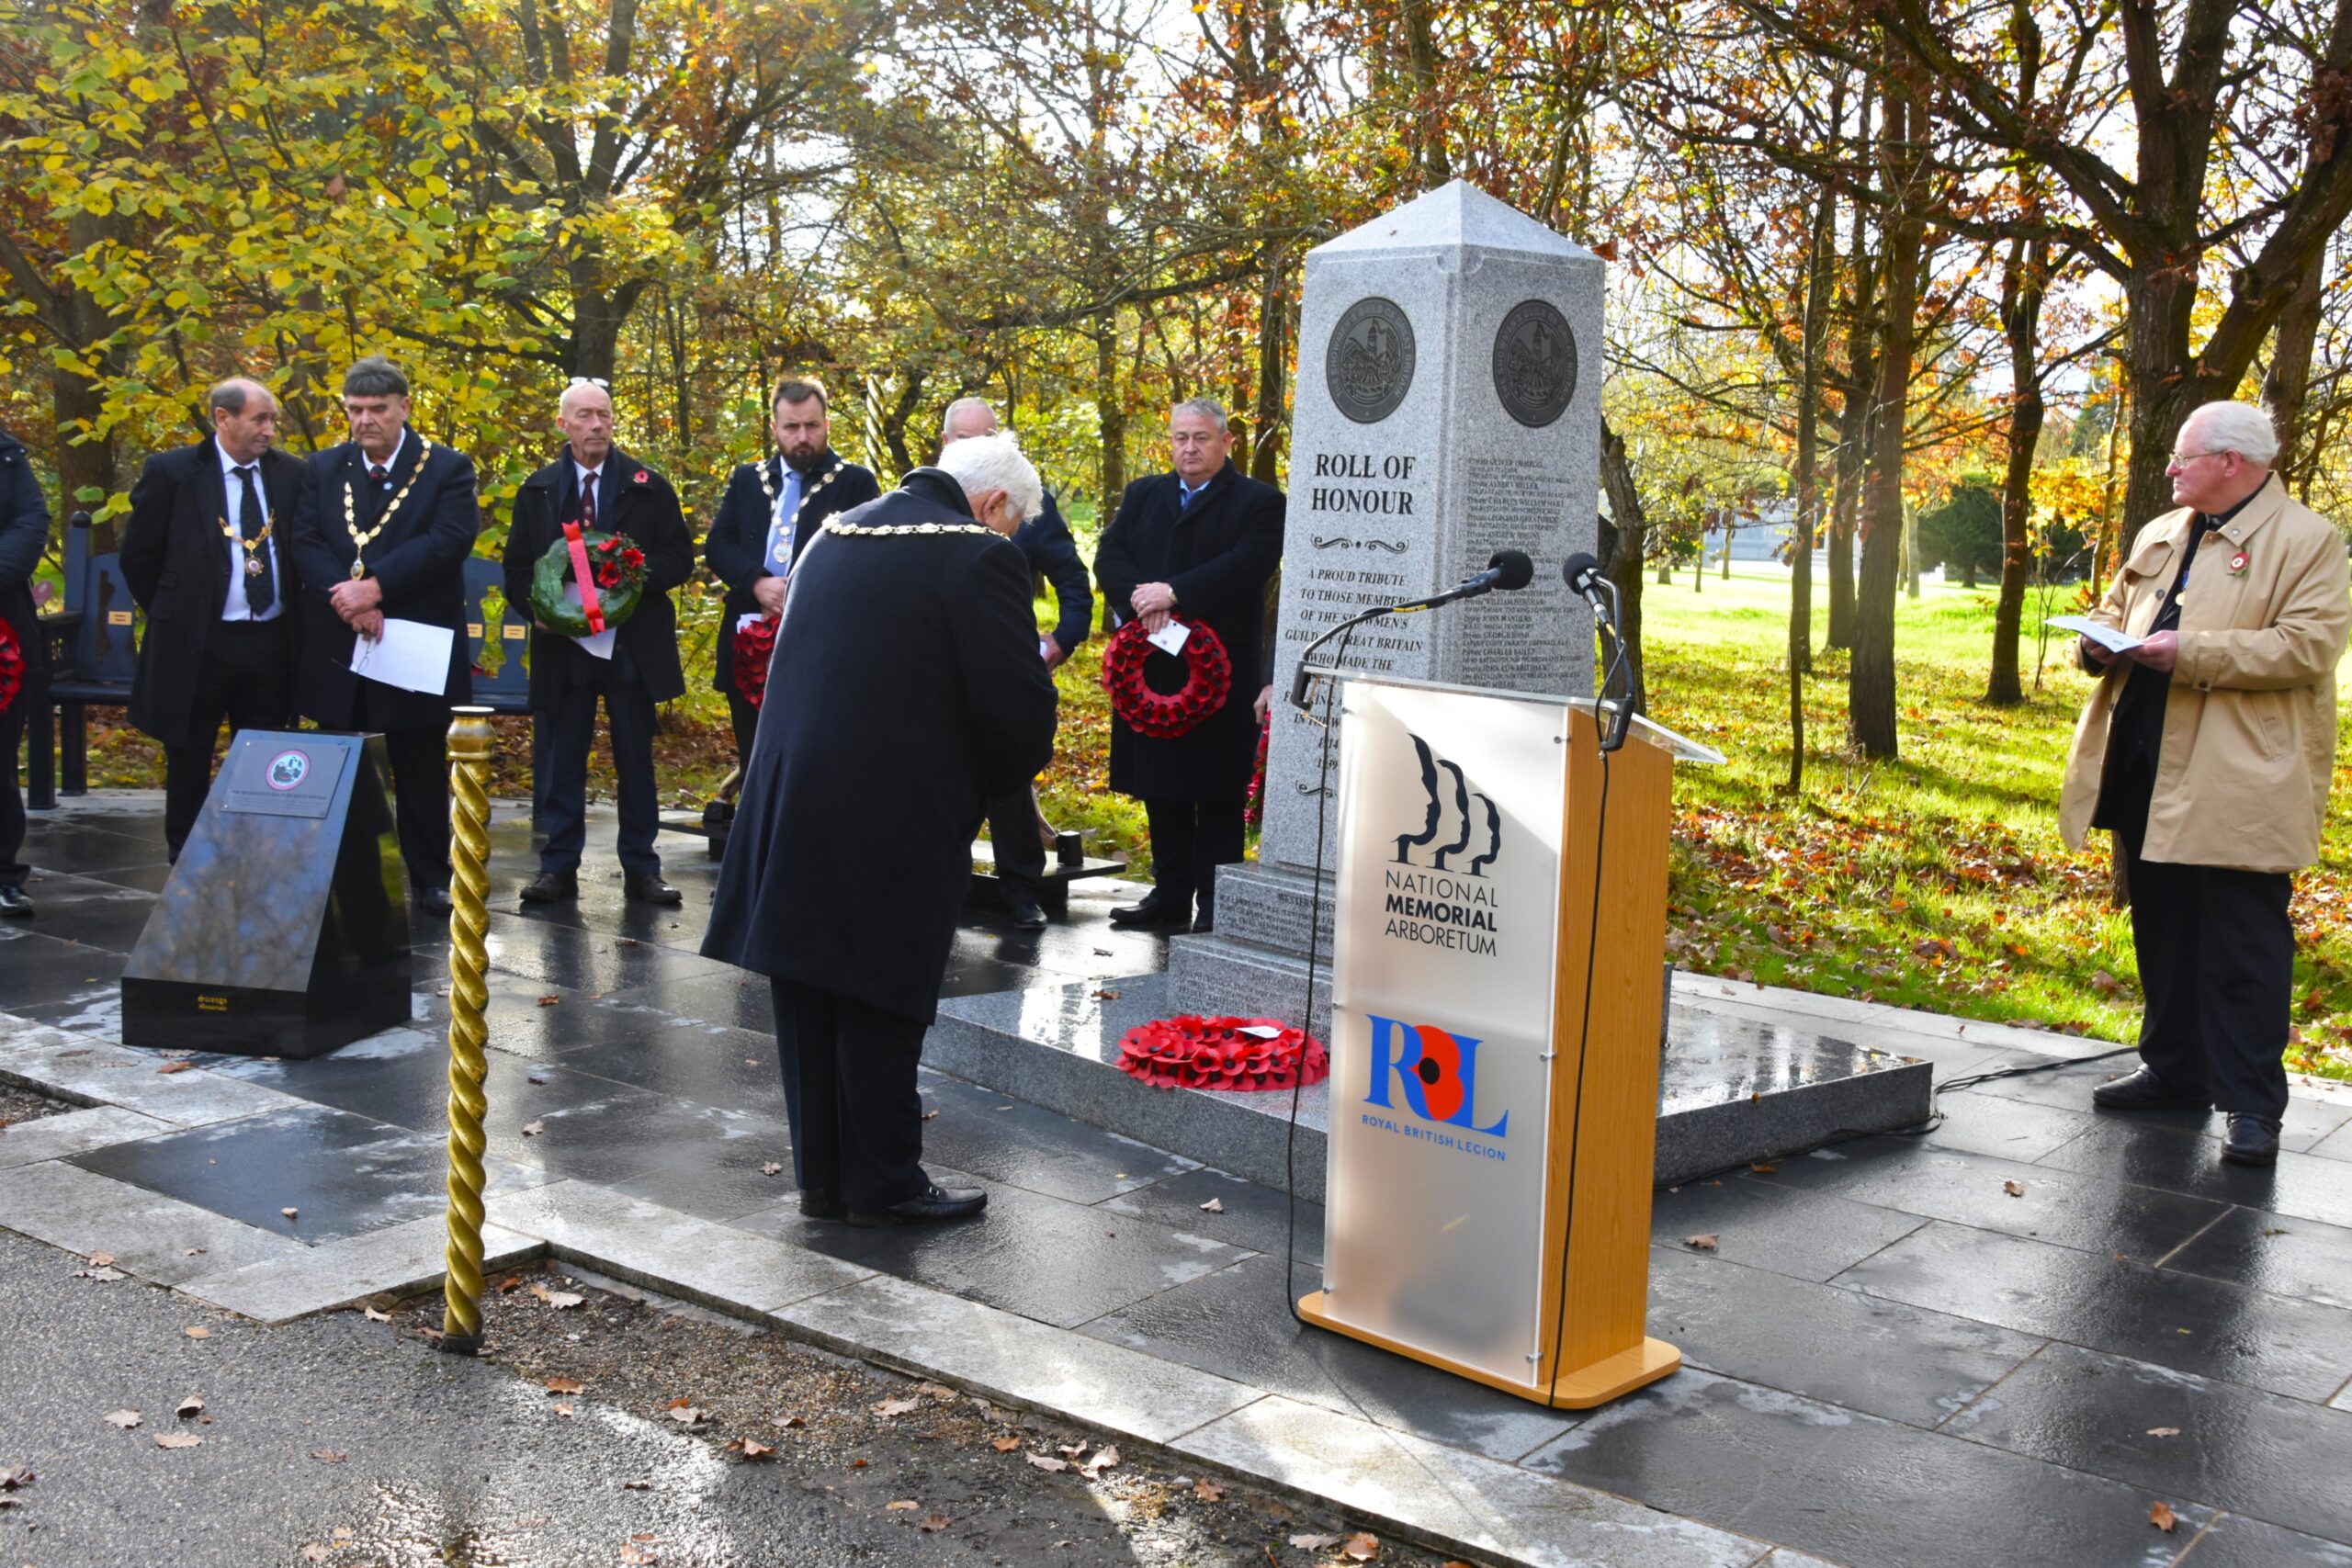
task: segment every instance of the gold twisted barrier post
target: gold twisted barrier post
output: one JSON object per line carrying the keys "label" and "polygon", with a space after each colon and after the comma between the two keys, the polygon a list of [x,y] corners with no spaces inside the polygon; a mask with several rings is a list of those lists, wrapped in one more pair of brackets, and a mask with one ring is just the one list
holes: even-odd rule
{"label": "gold twisted barrier post", "polygon": [[447,1276],[443,1350],[471,1355],[481,1344],[482,1243],[485,1132],[486,878],[488,806],[486,774],[493,739],[489,709],[454,708],[448,739],[453,801],[451,913],[449,931],[450,992]]}

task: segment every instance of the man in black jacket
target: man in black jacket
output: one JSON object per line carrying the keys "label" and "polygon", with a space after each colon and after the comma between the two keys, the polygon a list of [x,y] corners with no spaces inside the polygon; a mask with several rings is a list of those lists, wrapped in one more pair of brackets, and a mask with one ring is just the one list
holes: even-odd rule
{"label": "man in black jacket", "polygon": [[956,442],[888,496],[827,524],[797,569],[773,661],[797,673],[791,702],[778,704],[758,728],[703,953],[771,976],[796,1174],[805,1215],[878,1226],[963,1217],[982,1208],[984,1193],[939,1190],[923,1173],[917,1061],[936,1002],[970,870],[969,849],[988,802],[1035,775],[1050,756],[1057,695],[1036,648],[1026,565],[1006,539],[1040,502],[1036,474],[1008,436]]}
{"label": "man in black jacket", "polygon": [[[409,386],[400,369],[379,355],[356,362],[343,380],[344,410],[353,439],[312,457],[285,534],[302,589],[295,706],[322,728],[383,733],[396,796],[399,841],[417,907],[430,915],[449,913],[449,795],[446,742],[450,709],[471,697],[464,569],[481,525],[474,470],[470,458],[409,428]],[[357,637],[380,638],[388,618],[447,628],[452,634],[448,672],[439,692],[417,693],[356,674],[350,667]]]}
{"label": "man in black jacket", "polygon": [[[1281,491],[1240,474],[1228,458],[1232,439],[1225,410],[1212,400],[1198,398],[1176,404],[1170,419],[1174,471],[1130,483],[1097,551],[1096,575],[1106,601],[1122,623],[1133,617],[1156,635],[1172,617],[1213,629],[1231,658],[1232,681],[1224,703],[1187,733],[1170,739],[1143,736],[1114,716],[1110,786],[1145,802],[1157,886],[1140,903],[1113,910],[1114,924],[1166,930],[1213,931],[1216,867],[1244,858],[1244,809],[1254,764],[1259,724],[1253,716],[1266,583],[1280,562],[1285,502]],[[1155,651],[1150,663],[1168,666],[1168,690],[1182,680],[1170,657]]]}
{"label": "man in black jacket", "polygon": [[534,781],[534,822],[544,838],[539,875],[520,893],[525,903],[554,903],[577,897],[577,870],[584,843],[586,768],[600,696],[605,712],[619,791],[618,850],[626,897],[657,905],[678,906],[683,895],[663,881],[656,843],[659,802],[652,749],[656,705],[685,693],[671,593],[694,570],[694,547],[676,494],[667,479],[614,446],[612,400],[603,387],[577,380],[562,394],[558,423],[567,441],[565,456],[531,475],[519,490],[503,558],[506,596],[512,604],[530,605],[535,568],[551,547],[565,540],[564,524],[620,537],[642,554],[646,581],[628,619],[605,635],[576,640],[535,622],[530,637],[529,698],[535,724],[545,728]]}
{"label": "man in black jacket", "polygon": [[826,393],[814,380],[792,379],[779,385],[771,402],[776,457],[736,468],[704,547],[706,565],[727,585],[712,686],[727,695],[740,762],[748,758],[759,709],[737,689],[732,639],[740,621],[752,615],[779,615],[792,565],[827,519],[874,500],[881,493],[873,473],[839,457],[829,446],[830,424]]}
{"label": "man in black jacket", "polygon": [[266,387],[237,377],[214,385],[208,397],[215,434],[198,444],[150,457],[131,492],[131,508],[121,535],[119,566],[145,620],[129,707],[130,722],[162,743],[165,761],[164,829],[169,858],[175,863],[209,792],[219,730],[224,718],[234,730],[282,728],[292,721],[299,577],[276,534],[297,506],[304,472],[301,461],[274,449],[277,404]]}
{"label": "man in black jacket", "polygon": [[[1093,598],[1086,569],[1050,490],[1043,491],[1040,514],[1023,522],[1012,538],[1035,576],[1042,574],[1055,590],[1058,616],[1054,633],[1038,637],[1038,650],[1049,671],[1058,667],[1086,637],[1092,618]],[[1013,926],[1025,931],[1043,930],[1048,922],[1040,900],[1045,853],[1033,784],[1028,781],[989,805],[989,823],[998,876]],[[998,432],[995,412],[984,400],[968,396],[951,402],[944,416],[942,445]]]}
{"label": "man in black jacket", "polygon": [[19,749],[28,713],[46,675],[46,644],[30,583],[49,537],[50,512],[26,451],[16,439],[0,430],[0,618],[13,634],[24,661],[19,690],[0,712],[0,750],[6,753],[6,788],[0,790],[0,916],[28,919],[35,910],[22,886],[30,870],[19,859],[27,825],[17,771]]}

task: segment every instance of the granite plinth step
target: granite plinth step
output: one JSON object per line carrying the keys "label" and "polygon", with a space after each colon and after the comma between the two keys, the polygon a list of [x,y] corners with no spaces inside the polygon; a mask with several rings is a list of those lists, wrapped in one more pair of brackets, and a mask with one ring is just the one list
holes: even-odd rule
{"label": "granite plinth step", "polygon": [[[1130,1028],[1170,1014],[1167,976],[1149,975],[944,999],[925,1043],[924,1061],[934,1068],[1209,1166],[1315,1200],[1322,1199],[1329,1083],[1310,1086],[1298,1095],[1295,1129],[1289,1091],[1239,1092],[1150,1088],[1117,1069],[1120,1039]],[[1677,1006],[1671,1014],[1661,1080],[1656,1179],[1663,1184],[1808,1147],[1837,1134],[1889,1132],[1925,1121],[1931,1108],[1931,1064],[1781,1026]],[[1280,1017],[1296,1010],[1271,1008],[1264,1014]]]}

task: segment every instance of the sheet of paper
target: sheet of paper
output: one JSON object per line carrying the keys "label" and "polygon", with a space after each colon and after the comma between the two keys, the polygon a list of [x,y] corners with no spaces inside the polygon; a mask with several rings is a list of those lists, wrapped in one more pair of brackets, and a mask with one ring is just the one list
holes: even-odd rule
{"label": "sheet of paper", "polygon": [[1235,1032],[1265,1040],[1279,1039],[1283,1032],[1279,1027],[1265,1025],[1242,1025],[1236,1028]]}
{"label": "sheet of paper", "polygon": [[[604,632],[571,639],[584,651],[597,658],[609,660],[613,658],[617,628],[608,625]],[[564,588],[567,603],[576,610],[582,603],[577,581],[565,582]]]}
{"label": "sheet of paper", "polygon": [[1189,637],[1190,630],[1188,626],[1171,620],[1160,632],[1148,636],[1147,640],[1159,649],[1172,656],[1181,654]]}
{"label": "sheet of paper", "polygon": [[1046,638],[1041,637],[1038,642],[1038,652],[1041,659],[1049,659],[1051,655],[1051,645]]}
{"label": "sheet of paper", "polygon": [[357,675],[401,689],[438,696],[447,691],[454,632],[452,628],[387,617],[381,637],[371,641],[364,636],[356,637],[349,668]]}
{"label": "sheet of paper", "polygon": [[755,612],[739,615],[736,629],[739,633],[748,631],[766,617],[763,612]]}
{"label": "sheet of paper", "polygon": [[2084,616],[2068,615],[2049,618],[2046,624],[2086,637],[2111,652],[2122,653],[2141,646],[2144,639],[2133,637]]}

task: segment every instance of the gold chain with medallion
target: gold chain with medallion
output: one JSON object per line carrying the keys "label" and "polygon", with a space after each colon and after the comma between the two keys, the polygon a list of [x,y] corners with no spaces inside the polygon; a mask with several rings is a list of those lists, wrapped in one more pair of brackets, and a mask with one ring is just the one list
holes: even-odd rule
{"label": "gold chain with medallion", "polygon": [[[835,465],[805,489],[795,513],[794,521],[797,526],[797,519],[815,495],[847,468],[845,462],[837,459]],[[773,516],[777,498],[775,479],[766,462],[763,461],[755,467],[767,500],[769,513]]]}
{"label": "gold chain with medallion", "polygon": [[929,522],[914,525],[865,526],[847,524],[835,519],[823,524],[822,532],[849,536],[890,536],[973,534],[1001,537],[998,531],[978,524],[945,525]]}
{"label": "gold chain with medallion", "polygon": [[419,434],[420,453],[416,466],[388,504],[384,513],[374,526],[363,532],[356,525],[355,492],[351,481],[346,479],[344,509],[347,532],[355,546],[355,557],[349,574],[351,581],[361,581],[368,573],[361,553],[390,524],[420,475],[432,448],[430,441]]}
{"label": "gold chain with medallion", "polygon": [[266,570],[266,564],[256,552],[274,534],[274,517],[266,513],[264,525],[259,535],[246,539],[224,514],[219,520],[218,525],[225,538],[234,546],[241,547],[244,554],[243,571],[249,577],[261,577]]}

